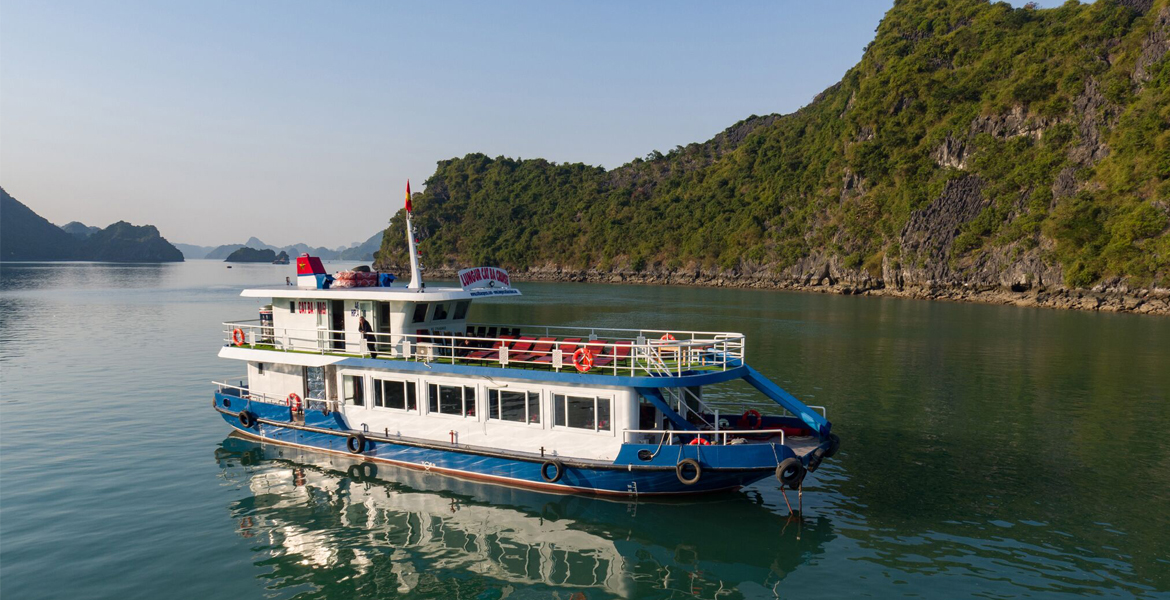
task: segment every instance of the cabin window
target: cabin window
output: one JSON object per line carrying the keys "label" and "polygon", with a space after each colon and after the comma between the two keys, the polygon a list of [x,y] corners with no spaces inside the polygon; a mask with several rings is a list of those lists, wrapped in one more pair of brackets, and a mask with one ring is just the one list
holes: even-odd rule
{"label": "cabin window", "polygon": [[601,431],[611,431],[611,398],[605,398],[571,396],[555,394],[553,398],[554,410],[554,425],[564,427]]}
{"label": "cabin window", "polygon": [[290,301],[289,304],[289,310],[290,314],[294,314],[297,312],[296,309],[296,305],[295,301]]}
{"label": "cabin window", "polygon": [[259,375],[263,375],[264,373],[264,363],[260,362],[261,363],[256,363],[257,367],[257,374]]}
{"label": "cabin window", "polygon": [[428,409],[430,413],[435,413],[471,417],[476,416],[476,387],[470,387],[428,384]]}
{"label": "cabin window", "polygon": [[540,423],[540,393],[532,391],[489,390],[489,419],[528,423]]}
{"label": "cabin window", "polygon": [[364,378],[361,376],[357,376],[343,375],[343,391],[344,401],[348,404],[359,406],[364,406],[364,388],[363,390]]}
{"label": "cabin window", "polygon": [[373,388],[374,392],[374,406],[378,407],[412,411],[417,410],[416,386],[413,382],[375,380]]}
{"label": "cabin window", "polygon": [[438,303],[440,304],[436,304],[434,314],[432,318],[432,321],[446,320],[448,313],[447,304],[443,303]]}
{"label": "cabin window", "polygon": [[461,320],[465,319],[467,314],[470,303],[470,301],[459,301],[455,306],[453,318],[455,320]]}
{"label": "cabin window", "polygon": [[414,323],[420,323],[425,322],[427,311],[429,305],[426,303],[416,303],[414,309],[412,321]]}

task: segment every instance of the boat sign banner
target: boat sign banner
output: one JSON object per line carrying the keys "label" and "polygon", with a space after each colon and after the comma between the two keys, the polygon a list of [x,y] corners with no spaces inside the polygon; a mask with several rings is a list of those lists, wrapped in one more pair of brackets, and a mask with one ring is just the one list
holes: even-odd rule
{"label": "boat sign banner", "polygon": [[494,267],[478,267],[461,270],[458,273],[459,282],[464,290],[468,290],[485,287],[492,288],[510,288],[510,279],[507,271]]}

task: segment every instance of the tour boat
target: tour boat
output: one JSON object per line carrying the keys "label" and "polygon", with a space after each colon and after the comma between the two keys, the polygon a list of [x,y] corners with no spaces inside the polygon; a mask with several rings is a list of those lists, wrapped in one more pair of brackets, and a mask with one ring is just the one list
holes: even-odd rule
{"label": "tour boat", "polygon": [[[491,266],[460,270],[457,287],[425,286],[412,227],[408,187],[406,229],[411,274],[408,282],[400,285],[392,275],[364,270],[327,273],[319,258],[298,256],[296,285],[244,289],[242,297],[271,299],[255,320],[223,323],[226,339],[219,357],[246,362],[246,382],[217,381],[213,407],[239,432],[261,440],[470,479],[553,492],[628,496],[689,494],[737,489],[775,474],[781,485],[795,490],[840,446],[822,407],[809,407],[745,363],[746,340],[743,333],[472,322],[473,301],[520,295],[505,270]],[[729,413],[705,402],[742,379],[778,406],[778,414],[764,414],[753,408]]]}

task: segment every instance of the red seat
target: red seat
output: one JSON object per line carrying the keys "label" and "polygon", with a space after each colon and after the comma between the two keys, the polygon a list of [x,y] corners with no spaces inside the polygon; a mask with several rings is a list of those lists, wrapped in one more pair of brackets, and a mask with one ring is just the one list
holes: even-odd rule
{"label": "red seat", "polygon": [[[562,351],[563,360],[567,361],[570,360],[573,353],[577,348],[581,338],[566,338],[559,344],[555,346]],[[552,360],[552,355],[551,353],[534,360],[533,362],[541,364],[551,364]]]}
{"label": "red seat", "polygon": [[476,359],[489,359],[490,356],[494,354],[496,359],[498,359],[498,352],[499,348],[506,346],[514,339],[512,336],[501,336],[492,348],[491,350],[483,350],[471,353],[467,358]]}
{"label": "red seat", "polygon": [[543,337],[538,339],[529,352],[512,357],[509,360],[524,362],[529,362],[541,357],[546,356],[550,353],[554,342],[556,341],[556,337]]}
{"label": "red seat", "polygon": [[605,354],[595,357],[594,364],[594,368],[605,366],[629,357],[633,342],[629,341],[617,341],[612,346],[611,353]]}
{"label": "red seat", "polygon": [[[536,338],[530,337],[521,337],[517,342],[509,347],[509,356],[510,360],[513,352],[518,352],[522,353],[528,351],[531,347]],[[487,355],[484,359],[491,361],[498,361],[500,357],[499,349]],[[508,338],[511,336],[500,336],[503,338]]]}

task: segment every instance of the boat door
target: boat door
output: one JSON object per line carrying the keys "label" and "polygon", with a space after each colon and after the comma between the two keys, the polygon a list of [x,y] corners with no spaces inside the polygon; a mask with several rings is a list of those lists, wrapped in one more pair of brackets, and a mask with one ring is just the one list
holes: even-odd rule
{"label": "boat door", "polygon": [[326,400],[325,371],[324,367],[305,367],[305,371],[304,375],[305,385],[304,397],[306,401],[309,399]]}
{"label": "boat door", "polygon": [[344,301],[340,300],[332,300],[330,308],[331,322],[330,329],[333,330],[332,337],[332,349],[345,351],[345,320]]}

